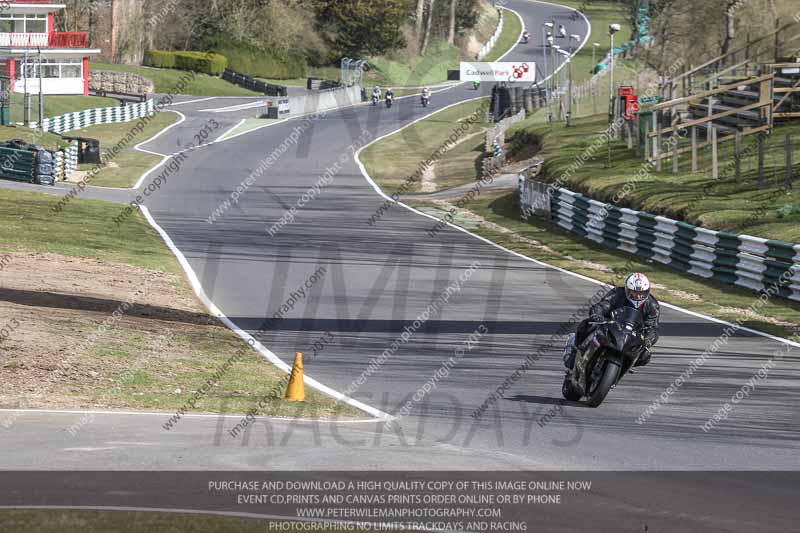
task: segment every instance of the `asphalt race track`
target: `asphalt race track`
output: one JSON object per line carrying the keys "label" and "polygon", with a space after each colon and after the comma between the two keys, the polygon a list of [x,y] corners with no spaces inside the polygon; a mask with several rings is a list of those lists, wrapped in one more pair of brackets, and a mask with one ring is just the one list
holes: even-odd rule
{"label": "asphalt race track", "polygon": [[[740,330],[645,420],[636,420],[723,332],[728,326],[672,308],[662,308],[662,336],[649,366],[626,378],[599,409],[561,402],[562,343],[550,339],[602,286],[519,256],[450,226],[431,237],[436,220],[394,204],[372,225],[367,223],[385,201],[363,174],[352,153],[361,146],[451,104],[481,96],[466,85],[434,93],[431,108],[423,110],[417,97],[398,99],[394,108],[358,106],[327,113],[305,127],[302,117],[188,152],[179,172],[147,204],[150,214],[185,256],[210,299],[239,327],[253,334],[288,301],[294,308],[260,335],[261,343],[290,365],[295,351],[306,353],[305,374],[383,412],[402,416],[391,426],[372,421],[323,423],[262,420],[242,439],[227,434],[241,417],[189,417],[173,432],[162,430],[163,415],[99,415],[88,430],[52,441],[38,436],[70,425],[79,414],[25,413],[15,432],[5,433],[1,468],[253,470],[306,468],[310,470],[486,470],[661,471],[798,470],[800,363],[796,349],[778,340]],[[724,501],[725,487],[735,486],[738,495],[774,490],[777,503],[791,488],[750,481],[746,486],[716,480],[696,500],[695,516],[670,498],[691,488],[688,480],[642,487],[648,497],[616,508],[641,518],[654,516],[673,531],[740,531],[732,520],[747,510]],[[504,60],[538,61],[541,23],[553,19],[566,25],[569,33],[587,34],[586,22],[558,6],[515,0],[505,4],[521,14],[532,35],[531,45],[519,45]],[[201,109],[234,105],[234,100],[217,99],[179,106],[187,121],[143,148],[168,155],[182,150],[197,128],[213,116]],[[206,220],[266,158],[300,126],[303,134],[212,225]],[[769,374],[709,433],[700,428],[772,358],[775,363]],[[771,518],[759,531],[789,531],[792,510],[765,502],[763,509]],[[472,414],[521,366],[530,354],[542,354],[480,417]],[[268,233],[327,172],[333,179],[273,234]],[[429,393],[414,396],[452,357],[457,361]],[[719,498],[719,513],[701,516],[701,501],[712,495]],[[314,358],[312,344],[328,331],[334,341]],[[292,296],[320,267],[325,274],[300,296]],[[212,115],[225,126],[235,124],[246,112]],[[414,326],[415,320],[448,293],[447,303]],[[373,373],[369,363],[386,351],[392,352]]]}

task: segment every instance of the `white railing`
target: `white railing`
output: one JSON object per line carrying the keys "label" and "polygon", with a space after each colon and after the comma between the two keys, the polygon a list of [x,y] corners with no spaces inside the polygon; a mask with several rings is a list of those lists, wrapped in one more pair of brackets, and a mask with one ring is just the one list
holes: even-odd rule
{"label": "white railing", "polygon": [[478,54],[477,58],[479,61],[484,59],[491,51],[502,33],[503,29],[503,14],[502,10],[498,10],[499,16],[499,20],[497,28],[495,32],[488,42],[484,44]]}
{"label": "white railing", "polygon": [[13,46],[26,47],[44,47],[48,46],[49,40],[48,33],[0,33],[0,47],[9,47]]}

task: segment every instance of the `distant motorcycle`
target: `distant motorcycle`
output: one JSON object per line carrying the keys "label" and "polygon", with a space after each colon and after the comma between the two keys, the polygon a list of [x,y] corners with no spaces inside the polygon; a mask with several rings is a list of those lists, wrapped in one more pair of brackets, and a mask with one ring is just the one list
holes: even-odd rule
{"label": "distant motorcycle", "polygon": [[[586,403],[592,407],[597,407],[602,403],[609,392],[636,363],[643,343],[641,333],[643,325],[642,313],[636,309],[625,307],[613,311],[611,321],[590,322],[595,328],[586,342],[584,350],[592,352],[586,368]],[[571,377],[579,354],[565,350],[565,364],[567,371],[562,387],[562,396],[569,401],[577,401],[581,399],[580,391],[576,390],[572,383]],[[572,339],[567,339],[568,348]]]}
{"label": "distant motorcycle", "polygon": [[528,32],[525,32],[522,37],[522,41],[521,39],[522,44],[528,44],[530,36]]}
{"label": "distant motorcycle", "polygon": [[372,100],[372,104],[373,106],[377,106],[379,101],[379,96],[374,94],[373,93]]}
{"label": "distant motorcycle", "polygon": [[424,95],[425,94],[421,95],[421,102],[423,107],[428,107],[428,106],[430,103],[430,96]]}
{"label": "distant motorcycle", "polygon": [[387,95],[385,99],[385,103],[387,108],[391,108],[393,103],[393,96],[391,95]]}

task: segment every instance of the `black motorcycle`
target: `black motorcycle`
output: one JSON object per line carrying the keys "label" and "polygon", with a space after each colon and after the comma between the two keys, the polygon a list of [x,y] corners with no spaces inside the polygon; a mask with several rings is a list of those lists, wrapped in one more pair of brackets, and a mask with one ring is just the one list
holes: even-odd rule
{"label": "black motorcycle", "polygon": [[424,95],[421,95],[421,102],[423,107],[427,108],[430,102],[430,96],[426,95],[422,94]]}
{"label": "black motorcycle", "polygon": [[[612,311],[610,321],[590,322],[593,328],[588,335],[588,342],[584,342],[585,350],[591,352],[586,370],[586,403],[593,408],[599,406],[610,392],[637,362],[641,354],[644,341],[642,336],[643,318],[639,310],[627,306]],[[565,365],[568,369],[562,387],[562,395],[567,401],[579,401],[582,397],[580,391],[576,390],[571,379],[579,351],[569,349],[569,339],[565,353]]]}
{"label": "black motorcycle", "polygon": [[385,103],[387,108],[391,108],[393,103],[393,96],[391,95],[386,95],[385,99]]}

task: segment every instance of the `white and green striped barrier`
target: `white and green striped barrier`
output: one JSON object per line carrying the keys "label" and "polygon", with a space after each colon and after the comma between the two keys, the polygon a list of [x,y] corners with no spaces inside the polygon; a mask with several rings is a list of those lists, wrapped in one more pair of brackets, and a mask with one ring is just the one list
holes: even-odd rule
{"label": "white and green striped barrier", "polygon": [[499,39],[503,31],[504,23],[504,18],[502,10],[498,10],[499,18],[498,25],[495,32],[492,36],[489,41],[485,43],[477,54],[477,58],[479,61],[484,59],[492,50]]}
{"label": "white and green striped barrier", "polygon": [[528,180],[522,185],[521,202],[524,217],[533,211],[547,214],[553,223],[564,229],[582,236],[594,242],[664,264],[681,271],[704,278],[748,288],[760,292],[768,289],[781,297],[800,301],[800,245],[748,236],[710,230],[667,218],[599,202],[563,188],[557,188]]}
{"label": "white and green striped barrier", "polygon": [[[80,129],[96,125],[127,122],[142,118],[155,112],[155,99],[150,99],[144,102],[103,108],[95,108],[66,114],[44,120],[44,130],[51,133],[63,134],[69,131]],[[31,127],[38,127],[37,123]]]}
{"label": "white and green striped barrier", "polygon": [[78,168],[78,154],[79,146],[78,141],[72,140],[67,148],[53,152],[54,164],[54,178],[58,181],[66,180],[71,177],[73,172]]}

